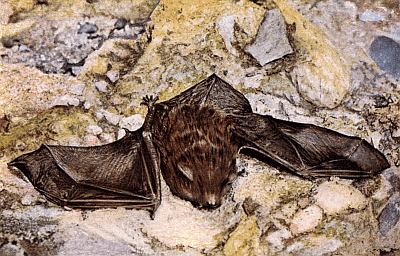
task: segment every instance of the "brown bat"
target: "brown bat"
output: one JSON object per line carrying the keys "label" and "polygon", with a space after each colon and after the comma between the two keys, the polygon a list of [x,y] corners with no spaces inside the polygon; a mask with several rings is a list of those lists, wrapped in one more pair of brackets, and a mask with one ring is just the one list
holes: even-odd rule
{"label": "brown bat", "polygon": [[189,201],[196,207],[210,209],[218,207],[237,176],[235,161],[239,152],[255,157],[283,170],[306,178],[336,176],[346,178],[361,178],[372,177],[390,166],[384,155],[363,139],[341,134],[331,130],[313,125],[279,120],[267,115],[253,113],[248,100],[239,92],[216,75],[211,76],[168,101],[156,104],[157,98],[145,96],[143,104],[147,104],[148,112],[142,127],[136,131],[128,132],[125,137],[110,144],[92,147],[78,147],[43,145],[36,151],[18,157],[8,164],[21,170],[37,190],[49,200],[59,205],[77,208],[123,207],[150,210],[153,214],[161,202],[160,179],[161,174],[174,195]]}

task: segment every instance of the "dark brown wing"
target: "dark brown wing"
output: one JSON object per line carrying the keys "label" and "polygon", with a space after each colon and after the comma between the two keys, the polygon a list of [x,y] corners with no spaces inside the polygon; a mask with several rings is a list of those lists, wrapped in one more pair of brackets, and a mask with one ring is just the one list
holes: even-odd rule
{"label": "dark brown wing", "polygon": [[240,145],[244,148],[242,152],[268,162],[296,174],[305,177],[316,177],[337,176],[345,178],[355,178],[368,177],[379,173],[390,166],[382,153],[377,150],[364,140],[356,137],[347,136],[328,129],[309,124],[305,124],[286,121],[276,119],[269,116],[258,115],[253,113],[241,116],[234,117],[236,123],[235,132]]}
{"label": "dark brown wing", "polygon": [[91,147],[76,147],[44,145],[36,151],[23,155],[10,162],[8,166],[14,166],[21,170],[37,190],[43,194],[51,201],[62,206],[81,208],[121,207],[154,210],[158,205],[160,198],[157,198],[159,187],[156,171],[152,163],[151,157],[145,145],[141,130],[130,132],[122,139],[106,145]]}

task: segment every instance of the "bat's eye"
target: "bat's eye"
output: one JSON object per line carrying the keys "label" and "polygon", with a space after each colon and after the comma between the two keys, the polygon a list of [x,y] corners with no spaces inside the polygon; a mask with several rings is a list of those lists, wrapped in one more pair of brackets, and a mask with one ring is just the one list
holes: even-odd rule
{"label": "bat's eye", "polygon": [[191,181],[193,181],[193,171],[187,167],[180,163],[179,162],[177,166],[178,168],[178,169],[185,177]]}

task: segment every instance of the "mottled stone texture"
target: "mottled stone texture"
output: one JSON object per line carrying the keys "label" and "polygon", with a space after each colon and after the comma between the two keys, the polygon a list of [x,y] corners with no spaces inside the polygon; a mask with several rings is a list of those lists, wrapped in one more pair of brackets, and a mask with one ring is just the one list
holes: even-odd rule
{"label": "mottled stone texture", "polygon": [[[398,66],[400,34],[400,10],[396,1],[333,1],[274,0],[260,1],[201,0],[197,1],[173,0],[152,1],[136,0],[69,0],[0,0],[0,255],[131,255],[397,255],[400,251],[400,168],[400,106],[400,88]],[[162,101],[173,96],[215,72],[247,96],[254,111],[287,120],[312,123],[364,138],[385,154],[392,166],[381,175],[367,180],[318,179],[310,181],[277,170],[263,163],[242,156],[237,160],[239,176],[220,208],[210,211],[196,209],[189,203],[173,196],[166,185],[162,184],[163,202],[152,220],[147,212],[121,209],[77,210],[67,211],[48,202],[15,170],[9,170],[5,164],[15,156],[36,149],[43,143],[81,146],[107,143],[123,136],[125,129],[137,129],[142,124],[145,111],[139,104],[145,94],[158,94]],[[280,52],[266,59],[248,54],[249,45],[256,45],[258,53]],[[275,40],[275,31],[280,31],[280,40]],[[273,22],[269,22],[272,13],[277,14]]]}

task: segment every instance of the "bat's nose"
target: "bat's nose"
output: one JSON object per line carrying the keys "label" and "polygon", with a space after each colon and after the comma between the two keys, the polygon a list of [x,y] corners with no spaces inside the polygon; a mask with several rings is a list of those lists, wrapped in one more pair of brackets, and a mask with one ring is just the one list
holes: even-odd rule
{"label": "bat's nose", "polygon": [[213,201],[214,202],[207,202],[204,206],[204,208],[208,209],[212,210],[210,209],[215,209],[219,207],[220,205],[220,203],[217,203]]}

